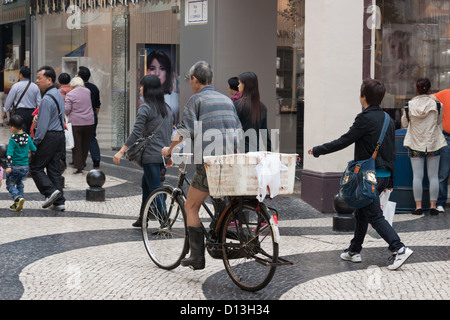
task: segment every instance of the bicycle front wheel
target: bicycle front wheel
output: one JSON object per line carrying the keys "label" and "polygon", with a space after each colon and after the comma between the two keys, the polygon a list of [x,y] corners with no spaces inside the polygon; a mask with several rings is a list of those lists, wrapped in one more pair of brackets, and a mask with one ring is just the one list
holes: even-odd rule
{"label": "bicycle front wheel", "polygon": [[147,200],[143,208],[142,223],[142,234],[145,247],[151,259],[158,267],[169,270],[176,268],[187,253],[188,247],[188,242],[186,222],[186,217],[183,200],[178,196],[173,194],[173,189],[170,187],[162,187],[153,191]]}
{"label": "bicycle front wheel", "polygon": [[227,272],[235,284],[243,290],[252,291],[256,291],[265,287],[271,280],[275,272],[276,268],[275,264],[278,260],[278,246],[270,222],[270,217],[264,204],[256,201],[244,201],[242,211],[238,207],[230,209],[224,218],[221,230],[221,240],[223,248],[223,260]]}

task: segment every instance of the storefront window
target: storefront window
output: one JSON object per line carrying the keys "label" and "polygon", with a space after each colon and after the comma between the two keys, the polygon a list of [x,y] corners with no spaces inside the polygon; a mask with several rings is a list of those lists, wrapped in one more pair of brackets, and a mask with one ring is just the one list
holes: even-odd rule
{"label": "storefront window", "polygon": [[[32,59],[35,71],[42,65],[49,65],[55,68],[58,77],[63,71],[69,73],[72,77],[76,75],[79,66],[87,66],[91,72],[91,82],[97,85],[100,91],[101,106],[98,119],[97,136],[101,149],[105,151],[120,148],[132,129],[140,102],[139,97],[139,80],[146,74],[156,74],[162,77],[163,70],[167,89],[166,100],[175,112],[179,109],[178,71],[179,59],[179,8],[176,0],[165,0],[163,1],[139,2],[115,6],[92,6],[88,9],[72,5],[62,8],[67,1],[58,2],[58,7],[53,11],[48,13],[39,6],[39,1],[32,3],[32,10],[41,14],[35,14],[32,19],[33,31],[33,55]],[[155,56],[165,55],[170,65],[155,65],[151,60]]]}
{"label": "storefront window", "polygon": [[100,91],[101,106],[97,131],[101,148],[111,148],[112,133],[111,128],[111,94],[112,28],[112,16],[110,8],[100,8],[82,13],[78,6],[70,6],[66,11],[49,15],[41,15],[33,17],[33,35],[37,41],[33,41],[33,55],[32,59],[35,72],[40,66],[49,65],[54,68],[58,77],[61,73],[66,72],[72,77],[76,75],[79,66],[85,66],[90,69],[91,77],[89,81],[97,85]]}
{"label": "storefront window", "polygon": [[157,75],[160,79],[165,93],[165,99],[174,114],[174,122],[179,121],[179,60],[180,26],[180,19],[179,8],[174,1],[166,1],[153,5],[144,3],[130,8],[130,73],[132,77],[130,81],[130,122],[134,124],[134,118],[136,111],[140,104],[139,95],[139,82],[142,77],[147,74]]}
{"label": "storefront window", "polygon": [[305,0],[278,0],[277,43],[277,59],[276,64],[277,68],[276,81],[276,86],[280,135],[280,152],[298,153],[301,159],[303,152],[303,135],[304,83],[304,40],[305,18]]}
{"label": "storefront window", "polygon": [[277,57],[276,66],[277,70],[276,79],[276,88],[278,108],[278,115],[280,122],[280,148],[281,152],[298,153],[302,159],[303,151],[303,126],[304,104],[304,34],[305,12],[305,0],[278,0],[277,43]]}
{"label": "storefront window", "polygon": [[396,121],[399,128],[400,109],[415,95],[415,83],[418,78],[424,77],[430,79],[433,92],[450,88],[450,2],[446,0],[423,0],[419,1],[411,0],[383,0],[377,2],[381,19],[381,25],[376,29],[375,64],[375,77],[379,79],[385,83],[387,91],[382,107],[389,111]]}

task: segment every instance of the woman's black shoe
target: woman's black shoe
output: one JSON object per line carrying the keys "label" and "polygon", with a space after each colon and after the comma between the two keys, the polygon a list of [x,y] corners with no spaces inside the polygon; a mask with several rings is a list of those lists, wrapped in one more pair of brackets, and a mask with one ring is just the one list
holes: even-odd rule
{"label": "woman's black shoe", "polygon": [[422,209],[420,208],[421,209],[416,209],[411,213],[414,215],[422,215],[423,213]]}
{"label": "woman's black shoe", "polygon": [[435,208],[430,208],[430,215],[438,215],[439,213],[439,211]]}
{"label": "woman's black shoe", "polygon": [[142,219],[140,216],[132,225],[133,227],[140,228],[142,227]]}

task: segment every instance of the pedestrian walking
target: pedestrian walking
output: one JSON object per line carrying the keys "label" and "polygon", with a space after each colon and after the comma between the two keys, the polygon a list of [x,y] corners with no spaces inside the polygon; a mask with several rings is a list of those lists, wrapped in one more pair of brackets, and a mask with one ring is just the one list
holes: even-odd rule
{"label": "pedestrian walking", "polygon": [[71,78],[69,74],[67,73],[61,73],[58,77],[58,81],[60,85],[59,90],[65,100],[66,96],[72,89],[70,85]]}
{"label": "pedestrian walking", "polygon": [[94,115],[94,129],[93,131],[89,149],[94,168],[99,168],[101,159],[100,149],[97,138],[98,115],[100,110],[101,103],[100,98],[100,92],[97,86],[89,81],[91,76],[91,73],[88,67],[80,66],[78,72],[78,76],[83,79],[86,88],[90,90],[91,94],[91,104],[93,109]]}
{"label": "pedestrian walking", "polygon": [[55,70],[49,66],[44,66],[38,69],[36,83],[43,95],[39,110],[36,127],[34,142],[37,148],[35,155],[30,162],[30,169],[31,175],[40,193],[46,197],[42,207],[47,208],[53,205],[53,209],[61,211],[65,211],[65,200],[63,192],[63,185],[64,181],[62,174],[64,168],[62,160],[65,152],[64,115],[64,100],[54,84],[56,77]]}
{"label": "pedestrian walking", "polygon": [[141,185],[142,189],[142,197],[140,214],[136,222],[131,225],[134,227],[141,227],[143,210],[145,203],[151,192],[161,186],[161,171],[165,169],[164,159],[161,155],[161,149],[166,145],[170,144],[172,131],[172,121],[170,108],[164,100],[164,94],[160,79],[154,75],[145,75],[140,82],[140,93],[144,100],[138,110],[133,130],[125,143],[117,153],[113,156],[113,161],[118,164],[124,153],[129,147],[135,143],[138,138],[145,137],[153,134],[152,140],[148,143],[143,154],[143,168],[144,172]]}
{"label": "pedestrian walking", "polygon": [[[254,151],[271,151],[271,141],[268,133],[267,120],[267,107],[261,102],[257,75],[252,72],[245,72],[239,75],[238,86],[239,91],[241,94],[241,98],[234,102],[235,107],[242,126],[242,128],[245,133],[244,138],[245,152]],[[260,140],[264,142],[264,146],[260,146]]]}
{"label": "pedestrian walking", "polygon": [[[184,137],[190,137],[193,142],[201,136],[203,141],[201,150],[197,150],[194,146],[194,161],[197,153],[203,154],[208,145],[208,139],[206,138],[211,131],[222,133],[224,145],[236,145],[237,136],[232,133],[242,128],[234,106],[230,98],[214,90],[212,85],[213,77],[213,72],[211,67],[206,61],[199,61],[192,66],[189,72],[190,84],[194,94],[188,101],[183,110],[183,117],[181,122],[178,127],[170,146],[162,149],[163,156],[168,157],[176,146],[183,141]],[[209,194],[206,171],[203,163],[196,164],[196,170],[191,182],[186,199],[185,205],[190,247],[190,257],[186,258],[181,261],[182,266],[190,266],[194,269],[203,269],[205,266],[205,259],[204,254],[205,248],[203,231],[199,217],[199,210],[201,205]],[[197,130],[197,125],[201,120],[202,130]]]}
{"label": "pedestrian walking", "polygon": [[[67,93],[71,91],[70,85],[70,81],[71,79],[69,74],[65,73],[61,73],[59,77],[58,76],[58,81],[60,85],[59,90],[65,100],[65,98]],[[33,120],[30,129],[30,135],[33,139],[34,137],[35,127],[37,120],[37,115],[39,111],[39,105],[34,111],[32,114],[33,118]]]}
{"label": "pedestrian walking", "polygon": [[[308,153],[316,157],[338,151],[347,147],[354,143],[355,147],[354,157],[356,161],[368,159],[372,156],[382,129],[385,117],[384,113],[380,106],[382,100],[385,94],[385,87],[380,81],[372,79],[365,79],[362,84],[360,91],[360,102],[364,110],[357,115],[349,131],[336,140],[310,149]],[[384,217],[380,205],[379,199],[377,196],[373,203],[354,212],[355,220],[354,236],[348,248],[339,256],[344,260],[354,262],[362,262],[361,254],[360,254],[369,223],[388,244],[390,249],[393,253],[392,258],[393,263],[387,267],[391,270],[398,269],[411,255],[413,251],[405,246],[400,240],[399,236]],[[393,189],[395,157],[395,126],[393,121],[391,120],[383,142],[379,150],[376,160],[377,193],[379,194],[385,189]]]}
{"label": "pedestrian walking", "polygon": [[447,144],[447,146],[443,147],[440,152],[440,156],[439,171],[438,175],[439,179],[439,193],[436,205],[437,210],[442,213],[445,211],[445,207],[448,199],[448,182],[450,174],[450,89],[446,89],[432,95],[432,98],[436,99],[442,103],[442,107],[441,111],[443,115],[442,125],[443,131]]}
{"label": "pedestrian walking", "polygon": [[405,136],[403,145],[407,148],[413,172],[413,192],[416,208],[411,214],[419,215],[423,214],[422,203],[424,168],[426,161],[429,184],[430,204],[430,215],[436,215],[439,213],[436,207],[436,204],[439,193],[439,176],[438,178],[441,149],[445,147],[447,143],[442,131],[439,127],[442,123],[443,113],[440,107],[430,95],[431,81],[426,78],[421,78],[416,81],[416,89],[417,95],[412,100],[408,102],[408,107],[403,110],[401,121],[403,127],[407,127],[407,131]]}
{"label": "pedestrian walking", "polygon": [[25,201],[24,194],[24,181],[29,171],[29,152],[33,153],[36,151],[36,147],[27,133],[23,131],[24,121],[20,115],[13,115],[9,120],[10,129],[13,134],[9,140],[6,156],[6,163],[7,167],[6,172],[6,187],[10,195],[14,202],[10,207],[10,211],[20,212],[22,209]]}
{"label": "pedestrian walking", "polygon": [[65,114],[68,118],[68,122],[72,124],[73,135],[74,139],[74,147],[72,151],[73,162],[76,169],[73,174],[81,174],[85,166],[93,134],[95,124],[94,113],[91,103],[90,90],[86,88],[83,80],[79,77],[74,77],[70,82],[71,91],[67,94],[65,100]]}
{"label": "pedestrian walking", "polygon": [[30,134],[30,128],[33,120],[33,116],[32,114],[41,102],[41,94],[39,89],[36,84],[31,82],[31,71],[29,67],[25,66],[20,68],[19,75],[19,82],[14,84],[9,92],[4,105],[2,118],[6,120],[8,111],[11,116],[15,114],[20,115],[24,120],[24,131],[28,134]]}

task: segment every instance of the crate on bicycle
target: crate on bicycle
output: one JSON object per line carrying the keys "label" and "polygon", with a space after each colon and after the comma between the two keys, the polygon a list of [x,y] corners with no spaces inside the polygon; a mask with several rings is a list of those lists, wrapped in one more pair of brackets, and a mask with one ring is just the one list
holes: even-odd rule
{"label": "crate on bicycle", "polygon": [[263,199],[267,193],[272,198],[279,194],[292,194],[294,189],[295,173],[295,169],[297,154],[290,154],[267,152],[250,152],[245,153],[216,156],[205,156],[204,160],[209,188],[209,192],[212,197],[233,196],[257,196]]}

